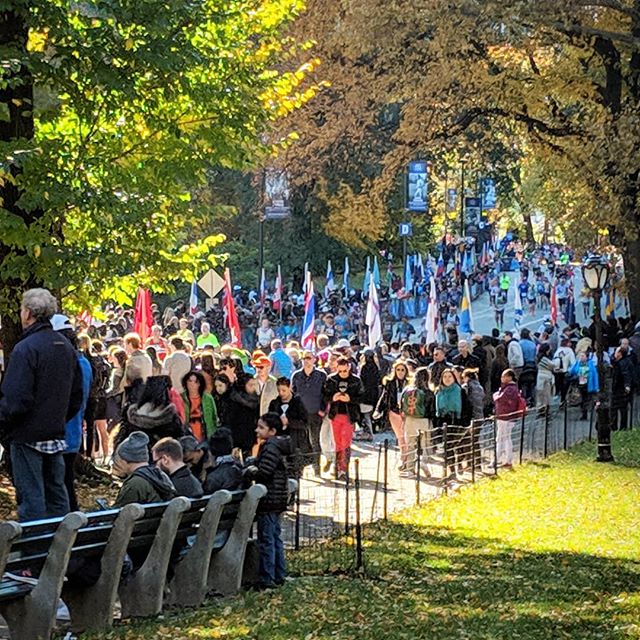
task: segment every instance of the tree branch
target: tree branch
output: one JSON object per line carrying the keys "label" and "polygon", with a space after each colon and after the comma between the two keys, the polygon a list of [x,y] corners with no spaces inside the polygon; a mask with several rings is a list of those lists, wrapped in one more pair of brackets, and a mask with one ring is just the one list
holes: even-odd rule
{"label": "tree branch", "polygon": [[640,38],[634,36],[630,34],[599,29],[575,23],[567,25],[561,22],[554,22],[549,25],[555,29],[566,35],[575,36],[582,36],[595,37],[614,42],[619,42],[630,45],[634,47],[640,48]]}

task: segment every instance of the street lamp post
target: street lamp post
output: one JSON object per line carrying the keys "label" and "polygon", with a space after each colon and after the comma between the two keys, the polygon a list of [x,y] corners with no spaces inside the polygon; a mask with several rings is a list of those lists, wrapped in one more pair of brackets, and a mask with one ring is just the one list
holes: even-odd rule
{"label": "street lamp post", "polygon": [[460,206],[460,237],[464,237],[465,235],[464,216],[465,218],[465,170],[466,158],[460,159],[461,171],[461,183]]}
{"label": "street lamp post", "polygon": [[594,296],[596,340],[597,367],[599,382],[599,390],[596,401],[597,421],[597,438],[598,442],[597,461],[602,462],[610,462],[614,461],[611,448],[610,411],[603,358],[603,337],[601,307],[602,293],[608,283],[610,272],[609,265],[603,257],[598,255],[593,255],[586,260],[582,267],[583,280]]}

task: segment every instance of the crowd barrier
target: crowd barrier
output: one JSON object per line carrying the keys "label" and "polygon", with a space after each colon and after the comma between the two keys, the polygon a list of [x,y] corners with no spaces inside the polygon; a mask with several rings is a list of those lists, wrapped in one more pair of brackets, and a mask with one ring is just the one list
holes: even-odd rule
{"label": "crowd barrier", "polygon": [[[463,485],[471,484],[483,478],[498,476],[510,468],[504,465],[511,454],[513,466],[541,459],[585,441],[597,439],[595,406],[589,406],[586,419],[581,419],[582,407],[572,403],[569,394],[565,403],[528,408],[525,412],[497,418],[493,416],[473,421],[466,428],[452,425],[413,436],[403,454],[390,431],[379,435],[376,443],[354,440],[348,479],[343,481],[317,476],[308,465],[298,481],[298,491],[284,519],[283,534],[289,553],[289,565],[294,574],[346,573],[365,570],[364,526],[388,519],[390,514],[448,494]],[[640,399],[632,395],[628,404],[627,429],[640,424]],[[399,469],[407,459],[410,467],[406,472]]]}

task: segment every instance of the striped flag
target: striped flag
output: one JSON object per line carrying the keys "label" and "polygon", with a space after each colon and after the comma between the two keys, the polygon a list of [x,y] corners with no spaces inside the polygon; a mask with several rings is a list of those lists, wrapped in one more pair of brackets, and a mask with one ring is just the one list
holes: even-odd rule
{"label": "striped flag", "polygon": [[514,325],[516,329],[519,329],[522,317],[523,317],[523,309],[519,286],[516,286],[515,289],[514,314]]}
{"label": "striped flag", "polygon": [[550,304],[550,319],[554,327],[557,323],[558,317],[558,307],[557,298],[556,285],[554,284],[551,289]]}
{"label": "striped flag", "polygon": [[380,286],[380,270],[379,268],[377,256],[374,256],[373,273],[373,277],[376,287],[379,288]]}
{"label": "striped flag", "polygon": [[259,294],[260,304],[262,308],[264,308],[266,299],[266,283],[265,270],[263,267],[261,274],[260,287]]}
{"label": "striped flag", "polygon": [[469,282],[466,278],[464,285],[463,297],[461,305],[460,322],[460,331],[465,334],[469,334],[473,333],[473,322],[471,306],[471,301],[469,289]]}
{"label": "striped flag", "polygon": [[305,292],[304,317],[303,322],[301,344],[304,349],[314,350],[315,342],[315,302],[313,282],[311,278],[311,274],[307,271],[307,281],[305,287]]}
{"label": "striped flag", "polygon": [[345,291],[345,297],[349,296],[350,287],[349,284],[349,275],[350,273],[348,256],[345,256],[344,266],[343,283],[343,287]]}
{"label": "striped flag", "polygon": [[443,276],[445,272],[445,268],[442,251],[440,251],[440,252],[437,263],[436,272],[436,277],[439,278]]}

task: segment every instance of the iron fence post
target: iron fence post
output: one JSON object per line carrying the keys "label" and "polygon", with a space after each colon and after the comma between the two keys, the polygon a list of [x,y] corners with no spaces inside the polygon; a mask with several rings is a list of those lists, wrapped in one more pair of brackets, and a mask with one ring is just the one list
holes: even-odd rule
{"label": "iron fence post", "polygon": [[419,505],[420,503],[420,486],[421,452],[421,435],[419,430],[416,439],[416,504]]}
{"label": "iron fence post", "polygon": [[569,394],[568,391],[565,398],[564,407],[564,413],[563,436],[563,450],[567,451],[567,446],[568,424],[568,400]]}
{"label": "iron fence post", "polygon": [[355,482],[354,486],[355,492],[355,515],[356,523],[355,521],[356,533],[356,570],[360,570],[363,566],[363,555],[362,534],[362,530],[360,516],[360,483],[359,460],[355,459]]}
{"label": "iron fence post", "polygon": [[519,463],[521,466],[523,460],[524,438],[525,425],[526,415],[526,408],[522,413],[520,432],[519,455]]}
{"label": "iron fence post", "polygon": [[448,459],[449,455],[448,446],[448,434],[447,436],[448,427],[446,423],[445,423],[442,430],[443,434],[443,477],[444,491],[446,496],[448,493]]}
{"label": "iron fence post", "polygon": [[472,483],[475,483],[476,467],[476,458],[475,435],[475,420],[472,419],[470,426],[471,452],[471,469]]}
{"label": "iron fence post", "polygon": [[497,435],[497,419],[494,414],[493,421],[493,434],[494,456],[494,475],[498,476],[498,458]]}
{"label": "iron fence post", "polygon": [[384,444],[384,458],[383,481],[383,515],[385,522],[388,518],[388,453],[389,443],[388,439],[385,439]]}
{"label": "iron fence post", "polygon": [[544,436],[543,453],[543,457],[547,459],[548,453],[548,441],[550,418],[550,408],[548,405],[546,408],[545,415]]}

